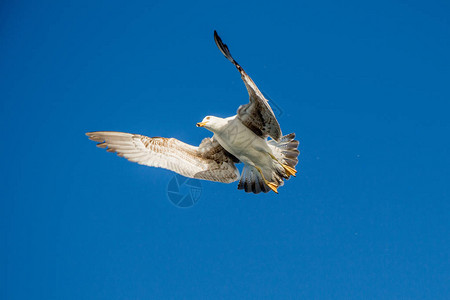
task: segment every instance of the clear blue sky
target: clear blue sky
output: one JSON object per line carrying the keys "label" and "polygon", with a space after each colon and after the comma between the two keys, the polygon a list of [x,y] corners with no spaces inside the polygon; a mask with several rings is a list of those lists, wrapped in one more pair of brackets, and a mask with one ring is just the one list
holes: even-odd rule
{"label": "clear blue sky", "polygon": [[[0,5],[0,54],[1,198],[0,299],[140,299],[201,298],[406,299],[450,299],[450,289],[449,113],[450,87],[450,5],[445,1],[333,1],[193,2],[39,1],[4,1]],[[173,172],[136,165],[98,148],[83,134],[88,131],[113,130],[176,138],[195,145],[211,133],[194,125],[206,115],[231,116],[248,98],[238,73],[217,49],[212,39],[215,28],[236,58],[265,93],[282,109],[279,119],[284,133],[297,132],[301,151],[298,176],[280,188],[280,194],[250,195],[237,190],[237,184],[202,183],[202,197],[194,207],[181,210],[170,203],[165,192]]]}

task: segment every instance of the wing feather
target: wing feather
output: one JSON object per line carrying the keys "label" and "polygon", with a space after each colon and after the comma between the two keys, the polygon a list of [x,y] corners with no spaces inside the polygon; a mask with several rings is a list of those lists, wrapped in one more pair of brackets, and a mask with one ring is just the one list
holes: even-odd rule
{"label": "wing feather", "polygon": [[267,100],[250,77],[247,74],[241,66],[232,57],[227,45],[223,43],[216,31],[214,31],[214,40],[219,49],[224,55],[224,56],[234,64],[240,73],[249,95],[250,101],[248,104],[242,105],[238,108],[237,114],[242,123],[250,129],[256,134],[264,138],[269,136],[278,142],[282,135],[280,126]]}
{"label": "wing feather", "polygon": [[124,157],[130,161],[149,166],[162,168],[170,170],[187,177],[228,183],[236,181],[239,177],[239,172],[234,164],[234,158],[227,153],[219,144],[211,139],[208,141],[204,140],[203,144],[208,143],[208,149],[204,146],[196,147],[182,142],[174,138],[150,137],[137,134],[133,134],[120,132],[101,131],[85,133],[90,139],[98,143],[97,147],[104,148],[109,152],[116,152],[119,156]]}

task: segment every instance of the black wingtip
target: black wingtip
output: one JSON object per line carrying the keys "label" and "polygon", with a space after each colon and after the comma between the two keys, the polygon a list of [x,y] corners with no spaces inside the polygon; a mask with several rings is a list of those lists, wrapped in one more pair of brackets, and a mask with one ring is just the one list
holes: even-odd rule
{"label": "black wingtip", "polygon": [[220,41],[222,43],[221,39],[218,34],[216,30],[214,30],[214,39],[217,45],[217,41]]}
{"label": "black wingtip", "polygon": [[214,39],[217,46],[224,56],[231,62],[235,65],[240,72],[243,72],[243,70],[241,66],[237,63],[231,55],[231,54],[226,44],[224,44],[217,32],[218,31],[214,30]]}
{"label": "black wingtip", "polygon": [[235,63],[235,62],[226,44],[224,44],[222,40],[218,34],[216,30],[214,30],[214,39],[217,46],[224,56],[233,63]]}
{"label": "black wingtip", "polygon": [[214,30],[214,39],[216,43],[216,45],[220,48],[218,49],[222,48],[223,47],[220,47],[224,45],[221,39],[216,30]]}

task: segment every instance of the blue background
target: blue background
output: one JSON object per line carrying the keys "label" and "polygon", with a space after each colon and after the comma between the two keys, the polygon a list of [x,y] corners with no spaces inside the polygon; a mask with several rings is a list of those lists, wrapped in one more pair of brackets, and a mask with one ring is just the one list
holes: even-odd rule
{"label": "blue background", "polygon": [[[450,65],[450,5],[445,1],[356,1],[244,2],[154,2],[76,1],[2,1],[0,5],[0,42],[1,212],[0,299],[140,299],[197,298],[414,299],[450,299],[449,133]],[[238,73],[217,49],[212,39],[216,28],[236,59],[280,109],[277,113],[284,133],[297,132],[301,151],[298,176],[280,188],[280,194],[250,195],[237,190],[237,183],[227,185],[202,181],[202,197],[194,207],[179,210],[167,198],[167,185],[174,175],[169,171],[137,165],[96,148],[83,134],[88,131],[112,130],[176,138],[195,145],[211,133],[194,125],[206,115],[231,116],[248,98]]]}

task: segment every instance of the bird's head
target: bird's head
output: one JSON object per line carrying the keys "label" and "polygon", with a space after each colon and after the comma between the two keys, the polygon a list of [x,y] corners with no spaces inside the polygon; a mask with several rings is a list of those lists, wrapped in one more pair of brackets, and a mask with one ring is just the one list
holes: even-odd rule
{"label": "bird's head", "polygon": [[226,123],[225,119],[213,116],[206,116],[203,120],[202,122],[196,124],[197,127],[203,127],[213,132],[218,130]]}

